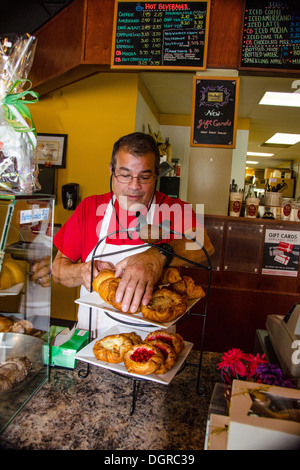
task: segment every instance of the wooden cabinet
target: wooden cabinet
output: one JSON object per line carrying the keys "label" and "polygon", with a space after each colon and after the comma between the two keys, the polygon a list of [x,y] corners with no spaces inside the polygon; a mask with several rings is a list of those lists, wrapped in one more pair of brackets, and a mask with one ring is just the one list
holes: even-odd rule
{"label": "wooden cabinet", "polygon": [[[34,62],[29,76],[36,91],[43,94],[99,72],[110,70],[110,60],[112,40],[114,0],[75,0],[36,32],[37,44]],[[243,0],[212,0],[208,45],[207,68],[225,68],[234,69],[238,68],[243,16]]]}
{"label": "wooden cabinet", "polygon": [[32,81],[34,89],[43,94],[89,76],[102,70],[108,70],[110,59],[114,1],[110,0],[75,0],[38,30],[35,35],[37,39],[37,47],[34,62],[29,77]]}
{"label": "wooden cabinet", "polygon": [[[295,258],[291,259],[291,271],[276,271],[276,264],[272,274],[264,274],[266,266],[266,255],[269,249],[266,239],[267,230],[280,234],[287,235],[295,233],[300,235],[300,224],[296,222],[289,222],[277,220],[253,219],[206,215],[205,220],[205,227],[215,247],[215,252],[211,259],[212,265],[212,278],[208,308],[205,350],[220,352],[237,346],[247,352],[252,352],[255,338],[255,329],[265,329],[266,317],[271,314],[285,315],[294,304],[300,302],[299,253],[299,245],[292,248]],[[199,349],[197,318],[192,316],[185,322],[179,325],[178,329],[187,340],[194,342],[196,349]],[[208,276],[206,271],[192,268],[184,268],[207,292]],[[204,302],[200,301],[195,307],[195,312],[201,314],[204,308]]]}

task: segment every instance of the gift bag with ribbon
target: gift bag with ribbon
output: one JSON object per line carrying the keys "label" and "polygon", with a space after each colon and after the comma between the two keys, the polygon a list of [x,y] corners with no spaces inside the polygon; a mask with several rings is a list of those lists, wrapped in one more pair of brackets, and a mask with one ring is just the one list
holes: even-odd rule
{"label": "gift bag with ribbon", "polygon": [[27,104],[38,103],[38,94],[31,90],[31,82],[27,78],[29,72],[32,65],[36,46],[36,38],[27,34],[22,36],[12,35],[0,36],[0,193],[29,194],[40,189],[40,185],[38,181],[38,165],[36,152],[37,140],[36,130]]}

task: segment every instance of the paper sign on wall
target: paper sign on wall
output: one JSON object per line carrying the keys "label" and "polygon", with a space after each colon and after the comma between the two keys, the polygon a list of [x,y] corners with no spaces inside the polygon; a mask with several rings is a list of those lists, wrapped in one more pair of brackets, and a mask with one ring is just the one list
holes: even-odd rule
{"label": "paper sign on wall", "polygon": [[264,250],[262,270],[262,274],[279,275],[297,277],[298,272],[300,245],[300,232],[298,231],[275,230],[271,229],[266,229],[264,246]]}

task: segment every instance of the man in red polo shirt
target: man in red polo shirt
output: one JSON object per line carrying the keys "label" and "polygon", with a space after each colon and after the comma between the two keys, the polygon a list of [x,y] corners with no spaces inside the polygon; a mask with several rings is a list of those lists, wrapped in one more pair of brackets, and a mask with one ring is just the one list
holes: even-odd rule
{"label": "man in red polo shirt", "polygon": [[[164,267],[168,265],[174,266],[187,265],[186,261],[176,258],[173,253],[201,264],[207,257],[200,245],[194,241],[199,239],[208,254],[212,254],[214,250],[204,229],[200,224],[190,205],[178,199],[173,199],[155,190],[159,171],[160,155],[155,141],[151,136],[141,133],[134,133],[120,138],[114,145],[110,166],[111,176],[111,192],[98,196],[91,196],[83,200],[66,223],[54,238],[54,243],[59,250],[53,263],[53,280],[69,287],[82,286],[81,296],[91,290],[91,258],[96,255],[94,266],[93,279],[102,268],[115,268],[115,275],[121,279],[116,295],[117,302],[122,301],[122,310],[136,312],[141,302],[147,306],[151,298],[153,288],[160,276]],[[150,229],[151,241],[159,244],[155,247],[143,242],[141,234],[146,226],[158,227],[160,223],[163,227],[167,220],[169,227],[164,230],[163,240],[158,240],[153,236],[154,230]],[[193,240],[182,237],[189,232]],[[79,311],[78,316],[79,324],[82,317]],[[97,331],[101,325],[96,326]]]}

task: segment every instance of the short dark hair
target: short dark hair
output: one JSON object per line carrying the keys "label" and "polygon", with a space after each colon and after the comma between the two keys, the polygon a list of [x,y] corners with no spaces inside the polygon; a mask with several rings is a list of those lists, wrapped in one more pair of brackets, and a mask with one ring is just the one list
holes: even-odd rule
{"label": "short dark hair", "polygon": [[134,156],[141,157],[145,155],[146,153],[151,152],[155,155],[155,174],[159,175],[160,155],[159,150],[156,142],[154,138],[147,134],[140,132],[135,132],[124,136],[118,139],[115,143],[113,147],[112,155],[110,164],[111,164],[112,173],[114,173],[116,164],[116,155],[118,151],[122,148]]}

